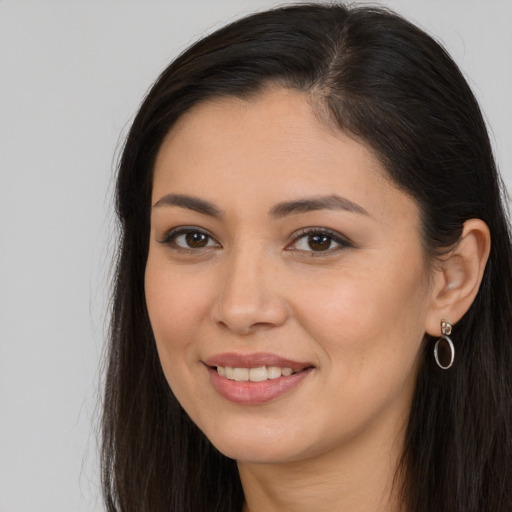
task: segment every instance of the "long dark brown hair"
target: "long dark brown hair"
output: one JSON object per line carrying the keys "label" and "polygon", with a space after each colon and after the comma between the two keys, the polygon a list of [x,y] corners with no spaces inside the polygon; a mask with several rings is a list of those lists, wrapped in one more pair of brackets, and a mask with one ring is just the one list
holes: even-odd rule
{"label": "long dark brown hair", "polygon": [[305,92],[337,128],[358,138],[374,150],[393,182],[416,200],[420,208],[426,251],[431,257],[458,241],[464,221],[475,217],[484,220],[491,230],[492,248],[478,295],[468,312],[455,327],[452,338],[457,349],[456,365],[444,372],[433,364],[432,341],[427,334],[400,467],[401,496],[407,512],[510,512],[512,508],[512,278],[511,240],[499,179],[482,113],[462,74],[441,45],[401,17],[385,9],[321,4],[298,4],[255,14],[233,23],[200,40],[169,65],[147,95],[131,127],[120,162],[117,186],[116,206],[121,234],[115,280],[103,419],[102,473],[105,500],[108,512],[241,512],[243,493],[235,462],[219,453],[189,419],[171,392],[160,367],[145,302],[144,276],[149,240],[149,215],[153,164],[163,139],[181,115],[199,102],[218,96],[248,97],[273,84]]}

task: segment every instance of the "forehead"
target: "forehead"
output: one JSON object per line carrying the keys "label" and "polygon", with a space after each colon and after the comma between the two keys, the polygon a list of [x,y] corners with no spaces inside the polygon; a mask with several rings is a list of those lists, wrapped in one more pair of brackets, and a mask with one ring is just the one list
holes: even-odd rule
{"label": "forehead", "polygon": [[256,189],[265,192],[267,198],[276,202],[311,193],[323,195],[332,193],[334,189],[341,195],[351,194],[350,200],[371,202],[372,190],[374,196],[372,208],[376,213],[397,194],[408,197],[391,183],[387,173],[373,153],[367,146],[324,122],[307,94],[288,89],[270,89],[248,100],[231,97],[224,97],[200,103],[182,116],[173,127],[163,142],[155,164],[153,196],[171,192],[195,193],[210,196],[222,186],[226,194],[254,193]]}

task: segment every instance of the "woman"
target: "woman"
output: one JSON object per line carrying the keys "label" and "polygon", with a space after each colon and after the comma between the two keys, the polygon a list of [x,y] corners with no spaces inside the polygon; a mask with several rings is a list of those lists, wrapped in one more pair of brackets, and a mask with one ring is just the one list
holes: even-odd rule
{"label": "woman", "polygon": [[512,268],[510,238],[497,174],[484,122],[474,96],[454,63],[436,42],[399,16],[381,9],[304,4],[247,16],[196,43],[165,70],[147,96],[131,128],[120,164],[116,202],[122,235],[116,280],[104,415],[103,477],[107,508],[112,511],[363,511],[510,511],[512,504],[511,310]]}

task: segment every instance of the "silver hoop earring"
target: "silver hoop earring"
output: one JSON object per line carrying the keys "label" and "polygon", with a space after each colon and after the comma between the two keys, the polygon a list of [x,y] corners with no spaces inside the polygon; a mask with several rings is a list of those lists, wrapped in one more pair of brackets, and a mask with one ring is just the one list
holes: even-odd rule
{"label": "silver hoop earring", "polygon": [[452,325],[447,321],[443,319],[441,322],[441,330],[442,334],[435,344],[434,349],[434,356],[437,364],[441,369],[446,370],[450,368],[453,364],[455,355],[455,349],[452,341],[449,336],[452,331]]}

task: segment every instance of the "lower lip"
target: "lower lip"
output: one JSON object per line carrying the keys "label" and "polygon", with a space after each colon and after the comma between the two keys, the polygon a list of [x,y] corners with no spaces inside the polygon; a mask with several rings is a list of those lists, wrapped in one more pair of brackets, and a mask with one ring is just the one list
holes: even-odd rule
{"label": "lower lip", "polygon": [[256,405],[265,403],[275,399],[287,393],[297,386],[306,376],[310,374],[313,368],[309,368],[288,376],[282,376],[276,379],[269,379],[261,382],[241,381],[236,381],[228,379],[219,375],[216,369],[208,367],[210,380],[215,390],[224,398],[232,402],[243,405]]}

